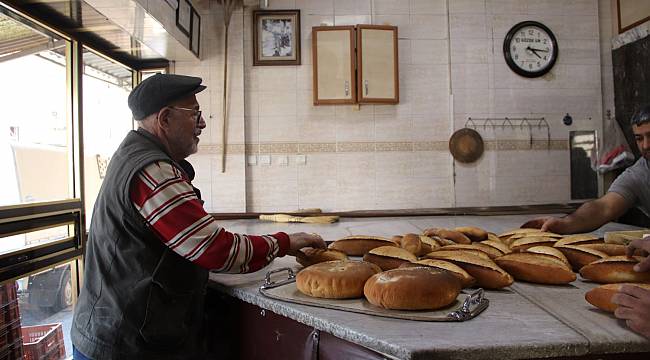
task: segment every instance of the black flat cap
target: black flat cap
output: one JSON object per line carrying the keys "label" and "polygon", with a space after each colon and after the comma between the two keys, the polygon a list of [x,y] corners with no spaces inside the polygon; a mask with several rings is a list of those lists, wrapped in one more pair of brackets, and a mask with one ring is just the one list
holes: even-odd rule
{"label": "black flat cap", "polygon": [[156,74],[143,81],[132,90],[128,97],[128,105],[131,110],[135,120],[142,120],[147,116],[157,112],[174,101],[196,94],[206,89],[206,86],[201,85],[202,79],[198,77],[170,74]]}

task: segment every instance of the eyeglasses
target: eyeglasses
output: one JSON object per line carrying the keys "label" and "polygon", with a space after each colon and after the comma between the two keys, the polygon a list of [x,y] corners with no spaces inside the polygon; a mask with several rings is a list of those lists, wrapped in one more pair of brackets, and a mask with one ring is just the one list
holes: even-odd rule
{"label": "eyeglasses", "polygon": [[183,110],[195,112],[195,114],[193,115],[197,124],[197,126],[200,122],[202,112],[203,111],[190,108],[179,107],[175,106],[170,106],[170,108],[181,110]]}

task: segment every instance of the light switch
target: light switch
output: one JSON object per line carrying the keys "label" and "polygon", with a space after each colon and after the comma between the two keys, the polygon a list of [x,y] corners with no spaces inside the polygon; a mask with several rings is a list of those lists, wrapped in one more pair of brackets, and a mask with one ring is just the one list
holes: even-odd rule
{"label": "light switch", "polygon": [[269,155],[260,155],[259,158],[259,163],[262,165],[271,165],[271,156]]}
{"label": "light switch", "polygon": [[251,166],[257,165],[257,155],[249,155],[247,158],[247,163],[250,167]]}
{"label": "light switch", "polygon": [[295,158],[296,164],[301,165],[305,165],[306,163],[306,155],[300,154],[298,156],[297,154]]}
{"label": "light switch", "polygon": [[277,157],[278,163],[279,165],[283,166],[287,166],[288,164],[288,156],[284,155]]}

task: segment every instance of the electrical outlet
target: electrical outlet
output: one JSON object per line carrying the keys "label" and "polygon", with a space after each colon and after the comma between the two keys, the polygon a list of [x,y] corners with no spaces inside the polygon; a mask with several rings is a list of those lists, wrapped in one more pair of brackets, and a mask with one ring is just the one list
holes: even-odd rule
{"label": "electrical outlet", "polygon": [[262,165],[271,165],[271,156],[269,155],[260,155],[259,158],[259,163]]}
{"label": "electrical outlet", "polygon": [[295,158],[296,164],[301,165],[305,165],[306,163],[306,155],[300,154],[298,156],[297,154]]}

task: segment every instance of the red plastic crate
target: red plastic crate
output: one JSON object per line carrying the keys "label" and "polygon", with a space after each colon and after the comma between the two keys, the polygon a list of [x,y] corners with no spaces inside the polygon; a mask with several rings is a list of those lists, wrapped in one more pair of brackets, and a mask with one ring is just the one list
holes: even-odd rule
{"label": "red plastic crate", "polygon": [[4,348],[11,344],[12,344],[18,340],[22,339],[21,326],[20,319],[16,319],[10,324],[4,328],[0,330],[0,354],[4,349]]}
{"label": "red plastic crate", "polygon": [[23,360],[22,340],[18,340],[13,343],[5,347],[4,349],[0,350],[0,360]]}
{"label": "red plastic crate", "polygon": [[21,329],[23,341],[24,360],[56,360],[65,358],[65,351],[62,327],[61,323],[22,327]]}
{"label": "red plastic crate", "polygon": [[17,285],[15,282],[12,282],[0,285],[0,306],[4,306],[16,300],[17,300]]}
{"label": "red plastic crate", "polygon": [[4,328],[14,324],[17,320],[21,320],[20,319],[19,305],[17,299],[5,305],[0,308],[0,334],[2,334],[5,329]]}

